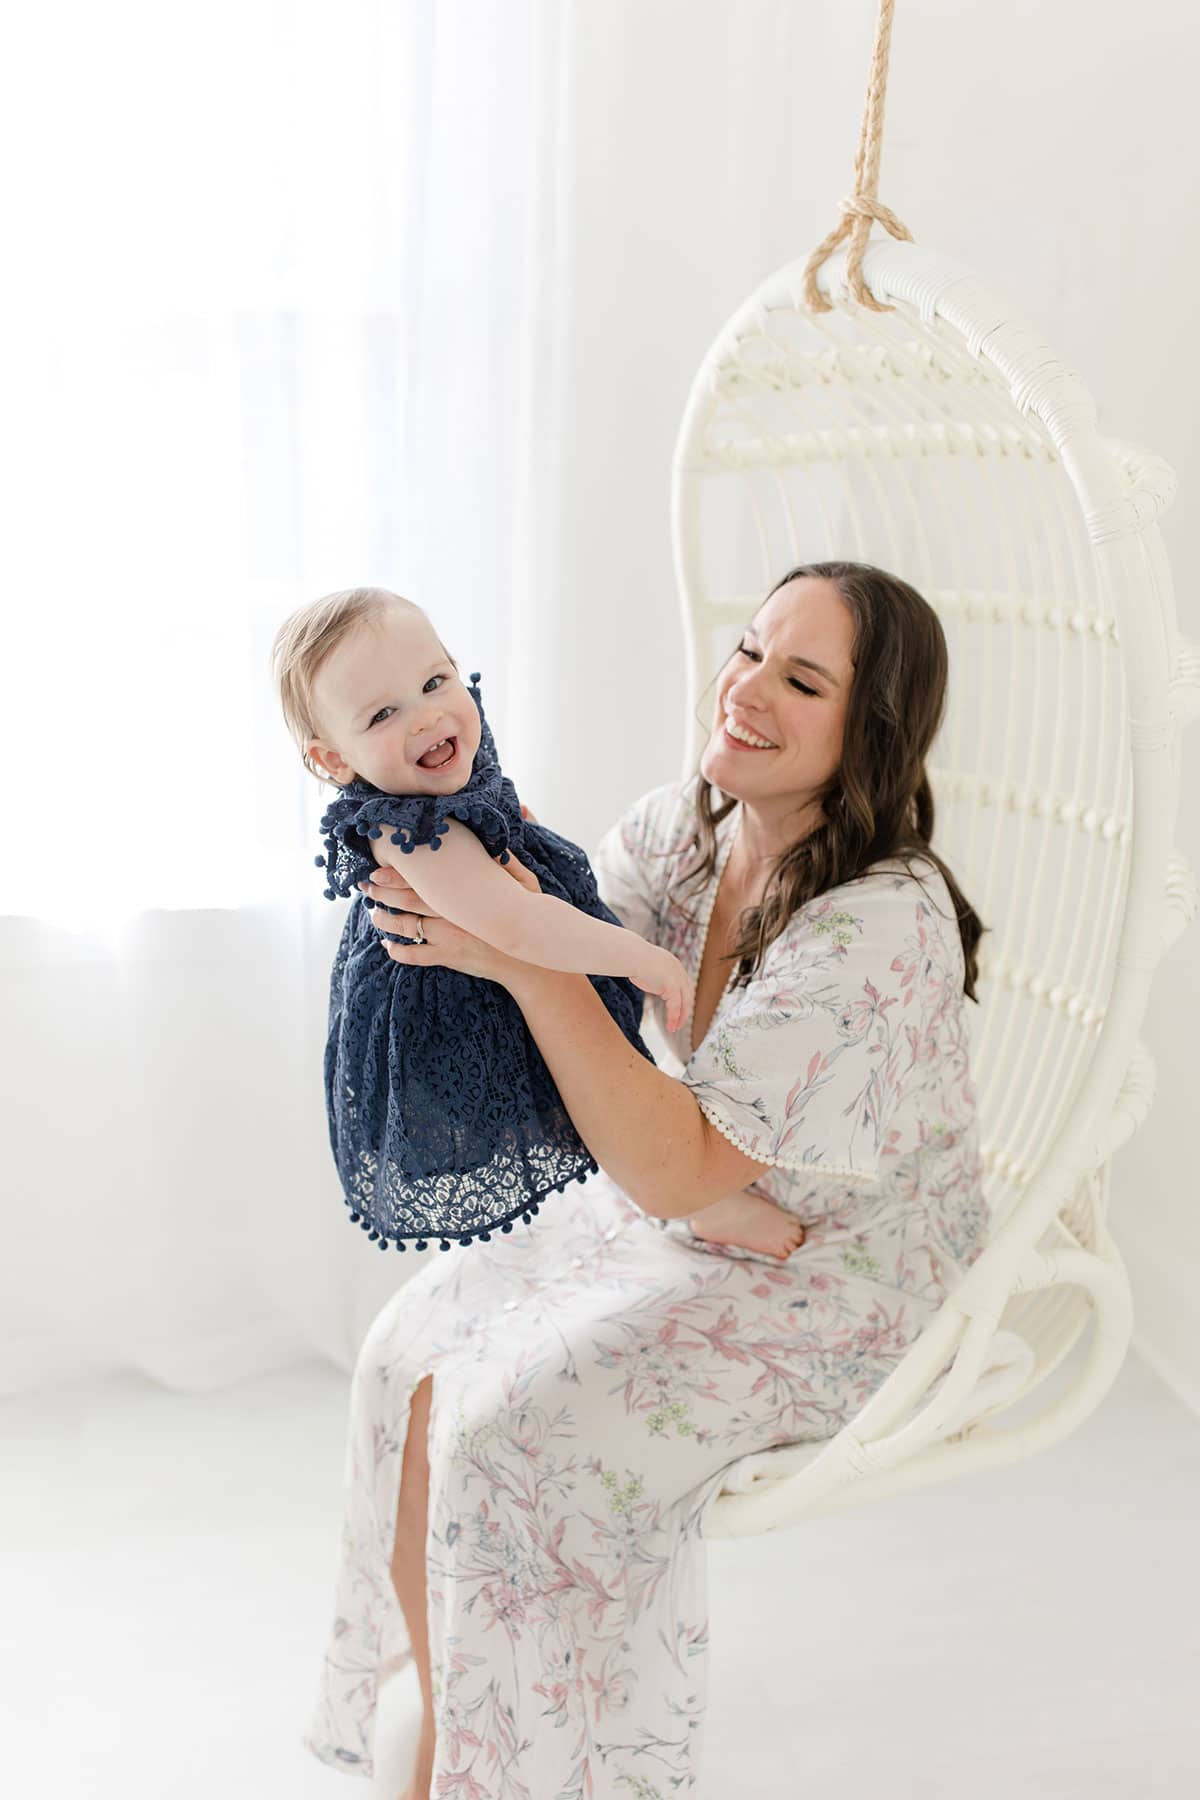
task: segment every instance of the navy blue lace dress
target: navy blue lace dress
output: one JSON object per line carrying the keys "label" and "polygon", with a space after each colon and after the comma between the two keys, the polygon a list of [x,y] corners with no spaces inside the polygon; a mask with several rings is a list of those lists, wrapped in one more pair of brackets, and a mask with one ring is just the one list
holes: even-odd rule
{"label": "navy blue lace dress", "polygon": [[[516,1002],[500,985],[447,968],[399,965],[386,954],[368,911],[376,905],[356,887],[378,867],[368,841],[388,834],[404,853],[422,844],[437,848],[451,818],[461,819],[502,862],[510,852],[535,873],[543,890],[613,925],[621,923],[602,901],[583,850],[540,824],[523,821],[515,786],[501,771],[479,694],[477,674],[468,688],[481,714],[481,740],[467,784],[456,794],[395,797],[360,779],[344,787],[320,820],[327,850],[316,861],[327,873],[326,898],[353,898],[332,970],[324,1069],[331,1146],[351,1218],[382,1249],[440,1238],[443,1251],[531,1219],[544,1196],[596,1171],[596,1163],[578,1136]],[[644,995],[627,979],[596,975],[591,981],[630,1043],[652,1061],[639,1030]],[[389,932],[398,943],[415,941]]]}

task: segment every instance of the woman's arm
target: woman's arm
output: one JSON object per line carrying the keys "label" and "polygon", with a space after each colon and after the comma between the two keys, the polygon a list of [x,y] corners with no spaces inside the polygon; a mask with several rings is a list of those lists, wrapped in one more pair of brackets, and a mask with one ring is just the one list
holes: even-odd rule
{"label": "woman's arm", "polygon": [[742,1153],[710,1124],[686,1086],[645,1059],[627,1041],[590,983],[580,978],[513,963],[502,980],[519,1005],[578,1132],[597,1162],[646,1214],[666,1219],[686,1217],[743,1190],[769,1166]]}
{"label": "woman's arm", "polygon": [[628,978],[645,991],[662,995],[667,1004],[669,1030],[678,1029],[691,1005],[691,983],[675,957],[621,926],[591,917],[568,903],[516,882],[493,860],[476,835],[458,820],[451,819],[437,852],[427,845],[406,853],[386,839],[374,841],[379,858],[406,878],[436,913],[513,958],[551,970]]}
{"label": "woman's arm", "polygon": [[[413,888],[406,868],[370,882],[372,897],[402,911],[400,917],[379,914],[372,922],[410,936],[420,917],[430,937],[424,946],[380,941],[391,960],[414,966],[446,966],[505,986],[520,1006],[578,1132],[597,1162],[647,1215],[666,1219],[686,1217],[741,1191],[769,1165],[741,1153],[708,1122],[689,1090],[634,1050],[586,977],[541,969],[510,957],[440,917],[427,896]],[[502,871],[505,879],[537,892],[536,878],[514,859]]]}

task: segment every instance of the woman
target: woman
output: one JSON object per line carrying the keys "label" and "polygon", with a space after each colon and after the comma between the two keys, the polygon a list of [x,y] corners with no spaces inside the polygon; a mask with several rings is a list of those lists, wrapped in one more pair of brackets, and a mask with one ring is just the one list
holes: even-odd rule
{"label": "woman", "polygon": [[[427,944],[384,946],[398,961],[445,964],[504,984],[518,1001],[600,1175],[546,1206],[529,1227],[431,1262],[386,1305],[369,1332],[355,1373],[337,1614],[309,1748],[325,1761],[369,1773],[378,1679],[415,1657],[426,1715],[411,1800],[446,1791],[488,1800],[667,1795],[696,1782],[703,1733],[707,1639],[703,1518],[730,1465],[755,1450],[836,1435],[880,1385],[984,1245],[986,1231],[965,1018],[983,926],[930,846],[935,811],[923,762],[944,712],[946,641],[932,608],[906,584],[864,564],[824,563],[793,569],[770,593],[717,680],[714,723],[697,780],[648,793],[606,837],[595,860],[602,893],[624,924],[678,955],[697,983],[693,1014],[671,1041],[679,1071],[655,1068],[629,1048],[587,979],[514,962],[426,911],[399,874],[370,883],[376,898],[411,915],[392,928]],[[706,1239],[703,1210],[752,1186],[803,1222],[803,1242],[784,1261]]]}

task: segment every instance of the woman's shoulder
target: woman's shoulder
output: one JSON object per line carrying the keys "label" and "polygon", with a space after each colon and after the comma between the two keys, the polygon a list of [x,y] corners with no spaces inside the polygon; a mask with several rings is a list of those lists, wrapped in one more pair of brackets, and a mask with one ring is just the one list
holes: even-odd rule
{"label": "woman's shoulder", "polygon": [[685,851],[692,842],[696,827],[694,781],[677,779],[659,785],[645,793],[622,814],[615,828],[619,832],[624,848],[632,854],[644,853],[661,855]]}
{"label": "woman's shoulder", "polygon": [[[906,856],[894,856],[881,859],[840,885],[849,890],[868,888],[873,895],[897,897],[904,901],[914,898],[914,889],[922,890],[940,905],[949,900],[949,891],[940,867],[928,854],[914,852]],[[953,905],[948,908],[951,917],[955,917]]]}
{"label": "woman's shoulder", "polygon": [[955,906],[942,871],[930,857],[916,853],[908,857],[887,857],[800,905],[776,941],[783,956],[816,937],[837,943],[844,952],[869,946],[900,949],[909,938],[934,940],[951,963],[962,961],[962,946]]}

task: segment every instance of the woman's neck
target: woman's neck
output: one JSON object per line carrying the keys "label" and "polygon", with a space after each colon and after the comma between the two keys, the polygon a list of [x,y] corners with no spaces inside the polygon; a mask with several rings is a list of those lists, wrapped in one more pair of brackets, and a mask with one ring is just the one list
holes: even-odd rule
{"label": "woman's neck", "polygon": [[757,904],[778,858],[819,825],[824,817],[818,801],[803,808],[772,811],[742,803],[735,828],[736,834],[726,867],[726,876],[731,890],[746,897],[743,904]]}

